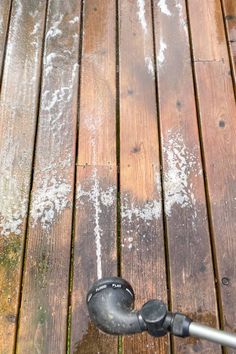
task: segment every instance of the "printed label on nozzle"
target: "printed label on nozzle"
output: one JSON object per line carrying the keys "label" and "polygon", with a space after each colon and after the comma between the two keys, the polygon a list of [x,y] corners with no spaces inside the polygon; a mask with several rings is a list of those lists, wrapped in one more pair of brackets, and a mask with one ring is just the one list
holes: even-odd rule
{"label": "printed label on nozzle", "polygon": [[121,284],[113,283],[112,284],[112,288],[120,288],[123,286]]}
{"label": "printed label on nozzle", "polygon": [[108,285],[103,285],[101,286],[97,288],[96,288],[95,292],[98,292],[108,287],[106,286]]}

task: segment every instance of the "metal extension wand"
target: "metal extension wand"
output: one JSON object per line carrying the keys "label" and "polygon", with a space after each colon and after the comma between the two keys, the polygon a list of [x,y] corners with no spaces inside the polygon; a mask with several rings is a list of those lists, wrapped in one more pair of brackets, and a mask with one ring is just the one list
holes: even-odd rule
{"label": "metal extension wand", "polygon": [[236,334],[228,333],[224,331],[215,329],[198,323],[193,322],[190,318],[180,313],[173,313],[168,311],[166,306],[161,300],[151,300],[145,303],[140,310],[134,310],[134,292],[130,284],[122,278],[114,277],[97,280],[87,294],[87,303],[89,314],[91,319],[100,330],[109,334],[117,335],[134,334],[146,331],[151,335],[157,337],[165,336],[168,332],[173,335],[184,338],[190,336],[208,340],[219,344],[223,346],[227,346],[232,348],[236,348]]}

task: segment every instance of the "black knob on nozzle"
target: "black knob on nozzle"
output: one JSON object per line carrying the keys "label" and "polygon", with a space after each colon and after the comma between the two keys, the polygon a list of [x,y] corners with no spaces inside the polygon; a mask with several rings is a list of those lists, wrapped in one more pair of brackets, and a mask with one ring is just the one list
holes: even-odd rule
{"label": "black knob on nozzle", "polygon": [[146,303],[143,306],[140,312],[140,314],[142,318],[146,325],[148,333],[152,335],[152,336],[159,337],[163,336],[168,332],[163,327],[168,311],[167,312],[167,307],[162,301],[156,300],[151,300]]}

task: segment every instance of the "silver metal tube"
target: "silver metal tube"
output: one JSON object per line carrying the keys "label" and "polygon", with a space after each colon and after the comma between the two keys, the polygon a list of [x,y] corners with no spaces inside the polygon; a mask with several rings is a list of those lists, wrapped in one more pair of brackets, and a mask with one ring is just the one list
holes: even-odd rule
{"label": "silver metal tube", "polygon": [[194,337],[208,340],[222,345],[223,346],[227,346],[232,348],[236,348],[236,334],[227,333],[227,332],[220,330],[214,329],[210,327],[200,324],[193,322],[192,321],[189,327],[189,334]]}

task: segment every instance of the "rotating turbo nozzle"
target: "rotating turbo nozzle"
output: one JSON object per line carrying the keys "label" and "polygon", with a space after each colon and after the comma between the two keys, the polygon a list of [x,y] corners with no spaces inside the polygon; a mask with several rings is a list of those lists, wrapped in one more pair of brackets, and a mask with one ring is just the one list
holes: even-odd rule
{"label": "rotating turbo nozzle", "polygon": [[186,316],[180,313],[173,313],[168,311],[166,306],[162,301],[156,300],[151,300],[145,303],[140,310],[134,310],[134,292],[130,284],[122,278],[114,277],[97,280],[89,291],[87,297],[87,303],[89,314],[91,319],[100,330],[109,334],[122,335],[139,333],[146,330],[151,336],[160,337],[164,335],[168,332],[176,336],[182,337],[192,336],[198,338],[206,339],[213,342],[233,348],[236,348],[236,336],[235,334],[216,329],[200,324],[194,322]]}
{"label": "rotating turbo nozzle", "polygon": [[184,315],[177,313],[173,314],[167,311],[167,307],[162,301],[156,300],[151,300],[144,304],[140,311],[134,309],[134,292],[130,284],[122,278],[114,277],[97,280],[89,291],[87,297],[87,303],[89,314],[91,319],[99,329],[107,333],[119,335],[132,334],[138,333],[146,330],[151,335],[157,337],[164,336],[168,331],[178,336],[184,337],[189,335],[188,329],[191,322],[191,320]]}
{"label": "rotating turbo nozzle", "polygon": [[134,302],[134,293],[130,284],[126,280],[116,277],[97,280],[89,291],[87,297],[87,304],[90,317],[97,327],[106,333],[119,335],[124,334],[132,334],[140,332],[146,329],[145,325],[141,318],[139,318],[138,312],[133,310]]}

